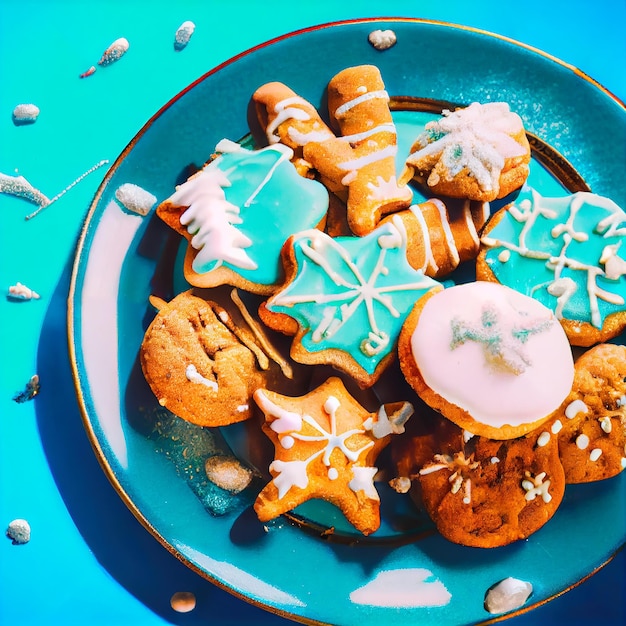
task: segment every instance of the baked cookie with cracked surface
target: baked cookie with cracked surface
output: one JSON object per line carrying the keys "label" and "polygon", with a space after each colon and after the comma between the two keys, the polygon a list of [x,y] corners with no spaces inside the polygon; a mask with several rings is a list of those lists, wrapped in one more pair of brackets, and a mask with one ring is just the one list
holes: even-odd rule
{"label": "baked cookie with cracked surface", "polygon": [[378,470],[375,464],[380,451],[389,443],[392,434],[403,433],[405,423],[414,410],[407,401],[383,405],[377,412],[368,412],[348,393],[340,378],[331,377],[311,392],[301,397],[288,397],[266,389],[258,389],[254,394],[254,399],[265,415],[263,430],[275,446],[275,457],[269,468],[273,478],[257,497],[254,508],[261,521],[268,521],[313,498],[321,498],[337,506],[353,526],[365,535],[375,532],[380,526],[380,499],[374,484],[374,478]]}
{"label": "baked cookie with cracked surface", "polygon": [[181,418],[199,426],[221,426],[243,421],[251,417],[254,409],[252,395],[255,389],[291,376],[291,368],[279,355],[266,347],[253,332],[234,323],[229,312],[216,302],[207,301],[188,292],[183,292],[167,303],[157,298],[151,300],[159,310],[145,333],[140,352],[140,361],[145,378],[160,404]]}
{"label": "baked cookie with cracked surface", "polygon": [[536,189],[526,186],[510,206],[497,212],[488,223],[481,237],[481,249],[477,261],[476,273],[479,280],[497,281],[534,298],[554,311],[565,330],[572,345],[587,347],[616,337],[626,326],[626,258],[622,244],[626,229],[626,212],[611,199],[588,192],[579,192],[559,197],[543,197]]}
{"label": "baked cookie with cracked surface", "polygon": [[440,416],[437,424],[429,430],[406,435],[393,441],[393,454],[397,475],[390,485],[400,492],[409,491],[417,505],[428,513],[442,536],[455,543],[468,546],[486,548],[500,547],[529,536],[538,530],[553,516],[561,502],[565,491],[565,480],[556,439],[544,440],[538,430],[518,438],[502,441],[472,435]]}
{"label": "baked cookie with cracked surface", "polygon": [[576,361],[573,388],[554,418],[542,431],[541,438],[554,437],[558,439],[560,457],[565,471],[566,483],[585,483],[613,477],[626,468],[626,346],[613,344],[600,344],[587,351]]}
{"label": "baked cookie with cracked surface", "polygon": [[530,147],[521,118],[503,102],[480,103],[475,102],[466,107],[443,111],[441,118],[427,123],[424,130],[417,138],[405,163],[405,172],[400,176],[401,181],[413,179],[426,187],[431,194],[489,202],[506,196],[523,185],[529,176]]}
{"label": "baked cookie with cracked surface", "polygon": [[461,427],[474,434],[499,440],[515,438],[527,433],[548,420],[571,390],[574,373],[573,359],[570,345],[562,328],[551,311],[535,300],[496,283],[475,282],[455,286],[430,294],[418,301],[403,325],[398,344],[399,363],[405,378],[421,398],[430,406]]}

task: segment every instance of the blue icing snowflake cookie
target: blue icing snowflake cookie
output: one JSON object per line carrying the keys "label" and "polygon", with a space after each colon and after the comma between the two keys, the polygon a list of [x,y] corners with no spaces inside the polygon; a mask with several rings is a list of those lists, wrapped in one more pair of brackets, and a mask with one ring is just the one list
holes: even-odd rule
{"label": "blue icing snowflake cookie", "polygon": [[279,144],[256,150],[249,150],[234,142],[222,140],[215,149],[220,154],[201,170],[177,187],[175,193],[158,206],[157,214],[167,223],[185,237],[189,242],[184,265],[185,279],[195,287],[213,287],[223,284],[230,284],[258,294],[271,294],[283,278],[280,260],[280,250],[285,241],[293,232],[316,227],[324,221],[328,208],[328,193],[322,183],[301,177],[290,160],[293,154],[290,148]]}
{"label": "blue icing snowflake cookie", "polygon": [[373,385],[394,357],[398,338],[403,322],[417,300],[430,291],[443,289],[442,285],[409,265],[406,256],[407,237],[402,221],[398,217],[382,225],[365,237],[348,236],[333,238],[317,230],[304,231],[291,236],[282,252],[287,278],[285,285],[262,305],[259,312],[263,321],[272,328],[294,336],[290,355],[297,361],[306,364],[331,364],[336,368],[349,374],[364,388]]}
{"label": "blue icing snowflake cookie", "polygon": [[587,192],[579,192],[562,197],[543,197],[534,189],[526,186],[513,204],[497,213],[488,224],[481,239],[482,249],[477,262],[477,279],[494,280],[536,299],[553,311],[563,326],[572,345],[588,346],[614,338],[626,327],[626,248],[621,248],[626,229],[626,213],[611,199]]}

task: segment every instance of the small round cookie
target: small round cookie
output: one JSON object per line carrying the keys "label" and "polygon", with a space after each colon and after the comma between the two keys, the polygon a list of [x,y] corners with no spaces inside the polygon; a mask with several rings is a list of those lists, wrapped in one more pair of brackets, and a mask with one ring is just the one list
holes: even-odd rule
{"label": "small round cookie", "polygon": [[476,275],[479,280],[497,281],[534,298],[554,311],[564,328],[572,345],[587,347],[616,337],[626,326],[626,259],[621,245],[626,231],[626,212],[608,198],[587,192],[580,192],[560,197],[544,197],[536,190],[526,185],[512,204],[496,213],[488,223],[481,236],[481,250],[477,260]]}
{"label": "small round cookie", "polygon": [[275,457],[269,468],[273,478],[258,495],[254,508],[261,521],[268,521],[313,498],[321,498],[337,506],[356,529],[366,535],[376,531],[380,524],[380,500],[373,480],[378,471],[374,464],[381,450],[389,443],[391,435],[404,432],[404,424],[413,412],[412,406],[405,402],[382,405],[377,412],[369,412],[350,395],[339,377],[331,377],[308,394],[298,397],[285,396],[267,389],[258,389],[254,394],[254,399],[265,415],[263,430],[275,446]]}
{"label": "small round cookie", "polygon": [[452,111],[444,110],[440,119],[427,123],[424,132],[417,138],[405,163],[405,171],[400,178],[401,182],[412,178],[429,189],[432,194],[489,202],[504,197],[522,186],[529,174],[530,148],[521,117],[509,109],[508,103],[498,102],[482,104],[475,102],[466,107]]}
{"label": "small round cookie", "polygon": [[566,483],[585,483],[613,477],[626,468],[626,346],[611,344],[600,344],[587,351],[576,362],[573,388],[552,421],[543,430],[543,437],[557,436],[559,445],[559,452],[565,472]]}
{"label": "small round cookie", "polygon": [[145,378],[161,405],[183,419],[200,426],[221,426],[243,421],[252,416],[254,408],[252,397],[254,390],[282,377],[284,373],[276,362],[269,358],[253,333],[234,324],[229,313],[218,304],[184,292],[168,303],[155,298],[151,300],[159,310],[145,333],[140,352],[140,361]]}
{"label": "small round cookie", "polygon": [[398,345],[400,367],[408,382],[425,402],[461,427],[475,434],[499,440],[515,438],[529,432],[550,418],[571,389],[574,373],[572,351],[562,328],[551,311],[533,299],[496,283],[476,282],[454,286],[419,300],[403,325]]}

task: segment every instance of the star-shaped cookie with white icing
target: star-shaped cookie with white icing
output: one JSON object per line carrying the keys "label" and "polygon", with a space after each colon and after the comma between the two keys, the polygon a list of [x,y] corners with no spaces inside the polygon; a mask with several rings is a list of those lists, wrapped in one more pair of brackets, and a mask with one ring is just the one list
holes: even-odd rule
{"label": "star-shaped cookie with white icing", "polygon": [[374,485],[374,477],[378,471],[375,465],[378,454],[388,444],[392,434],[404,432],[404,422],[413,414],[413,408],[409,403],[401,402],[381,406],[377,412],[371,413],[361,406],[348,392],[339,377],[332,377],[314,390],[301,397],[289,397],[264,389],[258,389],[253,397],[265,415],[264,431],[275,445],[275,457],[269,468],[273,478],[260,493],[253,508],[261,521],[269,521],[313,498],[321,498],[337,506],[353,526],[367,536],[380,526],[379,496]]}

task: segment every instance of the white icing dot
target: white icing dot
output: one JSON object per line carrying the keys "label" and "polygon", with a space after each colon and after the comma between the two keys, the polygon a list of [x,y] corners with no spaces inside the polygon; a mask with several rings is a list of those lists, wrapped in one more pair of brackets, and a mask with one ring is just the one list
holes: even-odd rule
{"label": "white icing dot", "polygon": [[492,458],[491,456],[490,462],[493,464],[499,463],[500,461],[500,460],[497,456],[493,456]]}
{"label": "white icing dot", "polygon": [[533,588],[530,583],[510,577],[501,581],[489,589],[485,597],[485,607],[487,611],[493,614],[506,612],[522,606],[527,600],[532,592]]}
{"label": "white icing dot", "polygon": [[583,450],[587,448],[590,442],[589,438],[586,434],[582,434],[577,437],[576,441],[576,445],[579,449]]}
{"label": "white icing dot", "polygon": [[561,421],[557,419],[553,424],[551,428],[552,433],[554,434],[558,434],[561,430],[563,426]]}
{"label": "white icing dot", "polygon": [[286,435],[280,439],[281,446],[285,449],[290,449],[294,446],[295,442],[294,438],[290,435]]}
{"label": "white icing dot", "polygon": [[505,263],[509,261],[511,255],[510,250],[506,249],[504,249],[499,253],[497,258],[501,263]]}
{"label": "white icing dot", "polygon": [[549,432],[545,431],[540,434],[540,435],[537,440],[537,446],[542,447],[548,444],[551,436]]}
{"label": "white icing dot", "polygon": [[15,519],[9,523],[5,534],[12,540],[14,544],[24,544],[30,542],[31,530],[29,523],[24,519]]}
{"label": "white icing dot", "polygon": [[337,479],[339,474],[337,469],[333,467],[332,467],[328,469],[328,478],[331,480],[335,480]]}
{"label": "white icing dot", "polygon": [[574,402],[570,402],[565,409],[565,417],[570,420],[575,418],[579,413],[587,413],[588,409],[586,404],[581,400],[574,400]]}
{"label": "white icing dot", "polygon": [[334,412],[339,408],[340,404],[339,400],[333,396],[329,396],[324,405],[324,409],[328,414],[332,414]]}
{"label": "white icing dot", "polygon": [[608,434],[612,431],[612,424],[611,420],[609,416],[605,416],[599,419],[600,425],[603,431]]}
{"label": "white icing dot", "polygon": [[598,460],[602,454],[602,450],[599,448],[594,448],[590,453],[590,459],[593,463],[594,462]]}
{"label": "white icing dot", "polygon": [[581,400],[575,400],[566,407],[565,411],[565,415],[568,419],[572,419],[580,413],[588,413],[588,408],[585,403]]}

